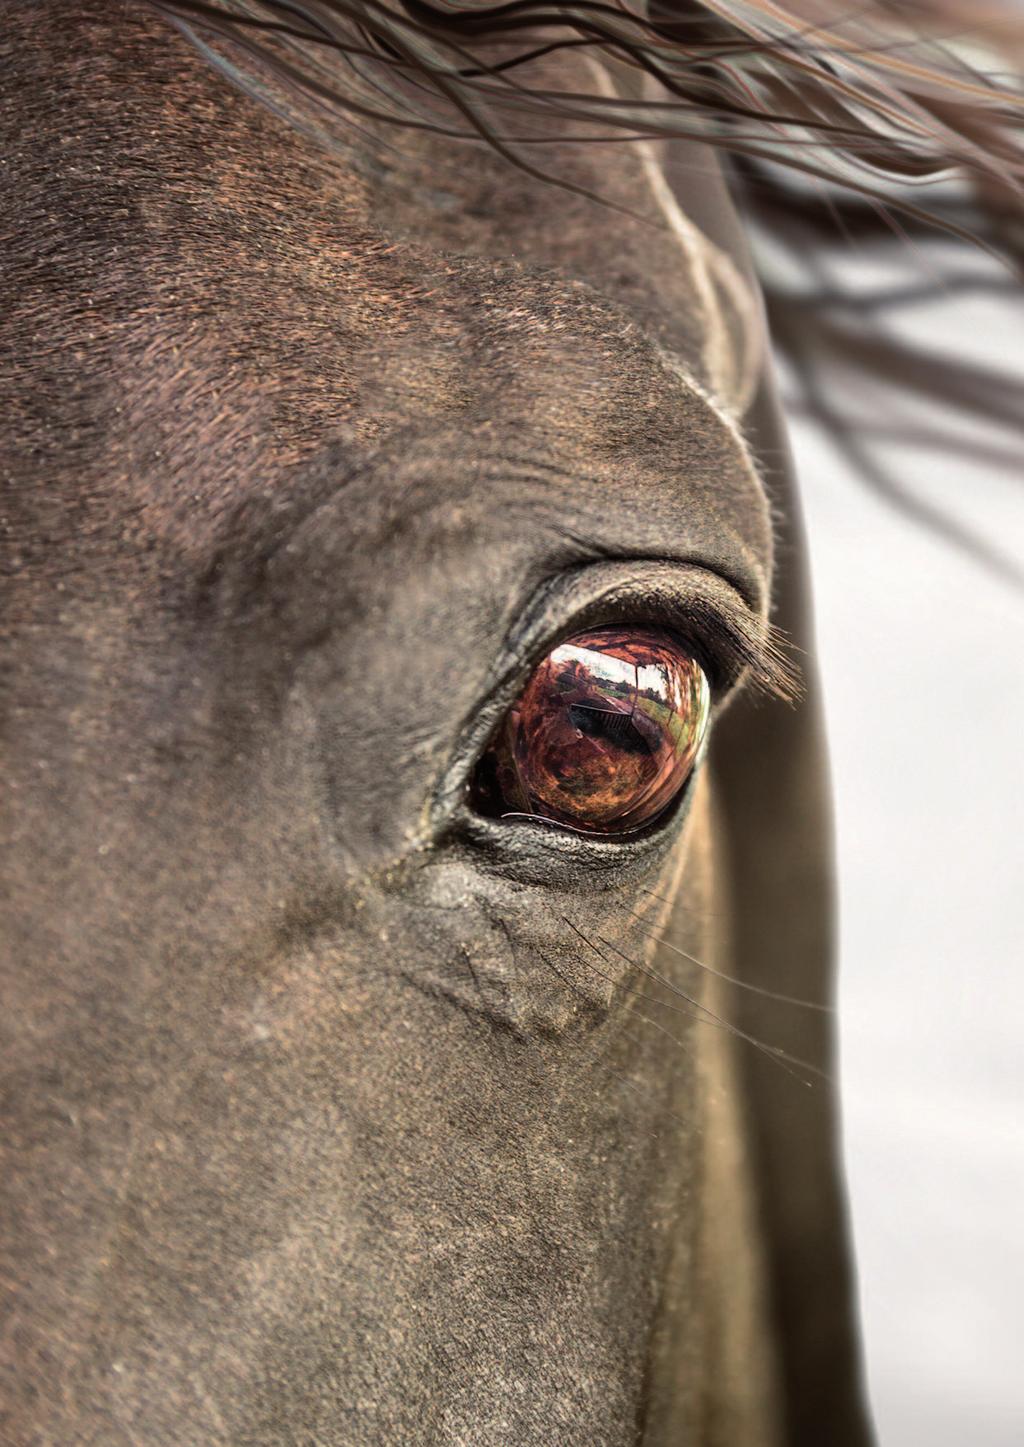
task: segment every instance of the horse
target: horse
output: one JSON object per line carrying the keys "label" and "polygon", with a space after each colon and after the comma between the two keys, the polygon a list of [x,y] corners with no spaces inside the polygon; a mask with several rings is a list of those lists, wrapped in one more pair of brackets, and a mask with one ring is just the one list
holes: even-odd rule
{"label": "horse", "polygon": [[[24,1444],[632,1444],[858,1447],[871,1437],[863,1395],[832,1086],[831,843],[820,723],[812,651],[801,529],[756,278],[719,150],[701,137],[644,133],[617,147],[586,144],[576,99],[600,115],[662,115],[620,56],[559,43],[506,72],[567,111],[515,165],[505,142],[467,146],[425,115],[409,53],[426,11],[377,11],[400,38],[359,49],[334,83],[353,110],[324,143],[323,49],[304,126],[281,85],[297,26],[315,51],[329,7],[272,7],[276,30],[224,29],[238,9],[46,0],[6,7],[3,41],[5,201],[4,812],[4,1440]],[[399,69],[392,91],[419,121],[397,130],[366,104],[368,55]],[[282,65],[260,94],[238,80],[261,34]],[[505,72],[488,39],[472,52],[488,85]]]}

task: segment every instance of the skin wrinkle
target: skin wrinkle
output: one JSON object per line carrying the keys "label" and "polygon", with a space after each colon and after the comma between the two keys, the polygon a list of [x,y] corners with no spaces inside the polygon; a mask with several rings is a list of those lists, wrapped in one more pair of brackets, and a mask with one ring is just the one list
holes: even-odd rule
{"label": "skin wrinkle", "polygon": [[[553,554],[580,559],[619,556],[696,563],[729,581],[756,616],[763,616],[766,591],[764,546],[767,529],[756,475],[744,465],[734,467],[732,478],[724,470],[733,460],[723,448],[719,453],[723,470],[715,475],[722,492],[728,487],[738,500],[750,496],[749,526],[738,527],[715,499],[710,485],[702,498],[702,510],[720,509],[711,526],[693,519],[691,509],[674,498],[668,468],[657,466],[657,456],[630,465],[629,486],[642,505],[624,524],[609,517],[608,505],[622,485],[623,468],[616,457],[611,465],[595,460],[587,470],[572,469],[573,456],[558,457],[556,440],[539,433],[537,453],[521,452],[513,461],[503,449],[490,453],[486,443],[474,445],[471,456],[459,455],[463,448],[460,432],[425,433],[418,428],[413,436],[420,452],[413,476],[381,518],[359,503],[375,491],[412,440],[403,434],[394,447],[383,447],[337,490],[330,484],[331,495],[293,522],[274,512],[275,549],[264,558],[268,565],[303,548],[325,548],[318,535],[331,530],[332,520],[345,509],[357,509],[361,546],[380,547],[400,517],[403,527],[414,522],[425,552],[446,538],[457,540],[481,470],[488,474],[493,493],[490,508],[503,514],[497,525],[503,532],[526,526],[548,537]],[[334,450],[289,490],[293,497],[301,490],[317,491],[319,478],[334,469],[338,455]],[[572,494],[578,511],[571,543],[565,543],[560,502]],[[450,495],[439,501],[434,484],[436,466],[445,464]],[[677,541],[670,551],[664,544],[667,532]]]}
{"label": "skin wrinkle", "polygon": [[[645,920],[686,951],[742,973],[706,912],[719,780],[710,766],[661,832],[612,850],[474,819],[439,783],[532,598],[585,565],[643,568],[674,558],[769,614],[772,527],[749,444],[675,369],[708,386],[695,292],[671,238],[558,197],[468,151],[447,211],[423,204],[437,142],[413,137],[389,170],[327,157],[226,86],[170,29],[123,5],[47,3],[13,11],[0,56],[14,82],[0,104],[14,204],[8,217],[11,362],[0,397],[13,440],[2,629],[7,674],[3,1059],[7,1143],[0,1249],[12,1307],[1,1359],[6,1434],[22,1441],[268,1447],[279,1442],[539,1444],[717,1443],[707,1403],[722,1363],[750,1356],[768,1394],[784,1395],[766,1287],[731,1315],[701,1241],[721,1201],[701,1199],[705,1085],[666,1031],[629,1019],[630,959],[651,960]],[[727,1119],[718,1191],[739,1191],[734,1217],[758,1223],[737,1248],[752,1283],[770,1275],[746,1102]],[[647,186],[625,153],[565,157],[585,182],[599,169],[625,205]],[[565,917],[614,946],[599,979]],[[830,1133],[821,1129],[805,1169],[815,1186],[831,1172]],[[728,1041],[714,1040],[706,1078],[729,1080]],[[684,603],[700,591],[667,569],[657,585]],[[556,596],[536,627],[560,618]]]}

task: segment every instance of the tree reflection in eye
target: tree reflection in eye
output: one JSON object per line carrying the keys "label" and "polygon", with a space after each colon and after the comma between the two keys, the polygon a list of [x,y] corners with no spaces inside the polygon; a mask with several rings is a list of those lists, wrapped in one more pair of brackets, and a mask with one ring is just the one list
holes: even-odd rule
{"label": "tree reflection in eye", "polygon": [[705,737],[710,709],[710,689],[701,667],[670,634],[653,628],[604,627],[572,636],[546,656],[492,738],[475,772],[471,797],[478,812],[493,817],[524,813],[585,831],[611,835],[632,832],[655,820],[680,793],[696,762]]}

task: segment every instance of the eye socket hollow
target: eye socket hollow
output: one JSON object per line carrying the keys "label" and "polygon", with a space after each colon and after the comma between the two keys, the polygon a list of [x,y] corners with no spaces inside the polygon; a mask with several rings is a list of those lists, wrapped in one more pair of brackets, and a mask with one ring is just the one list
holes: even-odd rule
{"label": "eye socket hollow", "polygon": [[575,634],[556,646],[536,668],[521,695],[495,731],[475,770],[470,793],[475,809],[486,816],[528,815],[587,832],[613,835],[633,832],[654,821],[680,793],[698,758],[706,735],[711,702],[709,685],[701,667],[670,633],[650,628],[622,626],[598,628]]}

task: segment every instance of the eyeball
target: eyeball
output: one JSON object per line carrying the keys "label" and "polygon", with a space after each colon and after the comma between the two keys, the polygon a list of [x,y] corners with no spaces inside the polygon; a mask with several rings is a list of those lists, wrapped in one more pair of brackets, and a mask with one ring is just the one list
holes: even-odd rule
{"label": "eyeball", "polygon": [[700,755],[707,731],[711,702],[709,685],[701,667],[671,634],[652,628],[604,627],[572,635],[553,649],[537,667],[521,695],[497,729],[476,768],[471,793],[476,811],[489,816],[527,815],[589,833],[612,835],[633,832],[654,821],[680,794]]}

